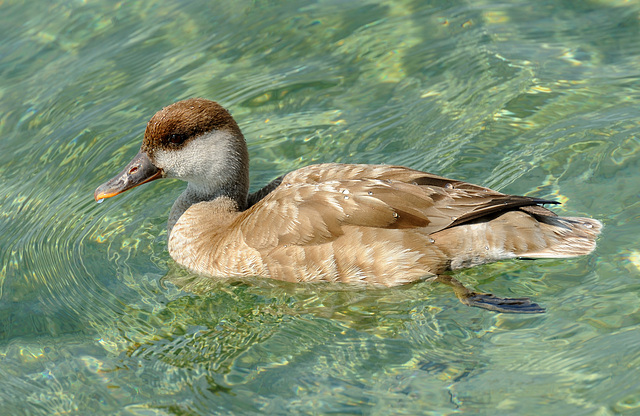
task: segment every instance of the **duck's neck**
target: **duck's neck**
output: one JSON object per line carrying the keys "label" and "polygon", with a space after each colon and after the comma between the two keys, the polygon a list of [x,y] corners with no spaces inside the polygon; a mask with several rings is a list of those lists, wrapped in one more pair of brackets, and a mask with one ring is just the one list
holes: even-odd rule
{"label": "duck's neck", "polygon": [[169,236],[177,221],[192,205],[205,201],[212,201],[224,196],[228,204],[229,200],[233,201],[240,211],[246,209],[249,184],[249,163],[248,150],[240,129],[235,125],[229,126],[230,130],[214,130],[191,141],[181,148],[179,154],[170,150],[154,150],[154,160],[156,165],[163,169],[165,176],[171,178],[179,178],[188,182],[188,186],[175,202],[171,210],[168,223]]}
{"label": "duck's neck", "polygon": [[200,186],[190,183],[174,203],[171,209],[168,222],[168,234],[170,235],[173,228],[184,212],[193,205],[205,201],[213,201],[219,198],[223,197],[228,205],[229,198],[236,203],[238,211],[242,211],[246,209],[247,199],[247,190],[245,186],[239,182],[227,184],[229,185],[222,188],[210,189],[205,186]]}

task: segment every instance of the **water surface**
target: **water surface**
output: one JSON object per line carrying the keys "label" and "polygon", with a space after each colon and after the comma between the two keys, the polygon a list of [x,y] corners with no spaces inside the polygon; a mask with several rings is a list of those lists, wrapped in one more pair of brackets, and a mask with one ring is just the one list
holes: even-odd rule
{"label": "water surface", "polygon": [[[390,414],[541,414],[604,415],[640,413],[640,243],[640,3],[636,1],[431,1],[325,1],[307,2],[157,2],[5,2],[0,5],[0,404],[1,414],[185,415],[190,414]],[[398,288],[370,290],[327,285],[298,285],[260,280],[202,282],[175,265],[166,252],[166,216],[183,183],[167,181],[149,184],[98,205],[92,199],[94,188],[115,173],[137,152],[146,122],[161,107],[193,95],[215,99],[231,110],[244,132],[250,148],[253,190],[293,168],[324,161],[400,164],[514,193],[561,200],[560,214],[597,217],[606,225],[594,255],[572,260],[511,261],[466,270],[455,274],[470,287],[504,296],[528,296],[548,308],[545,315],[513,316],[463,306],[446,287],[422,283]]]}

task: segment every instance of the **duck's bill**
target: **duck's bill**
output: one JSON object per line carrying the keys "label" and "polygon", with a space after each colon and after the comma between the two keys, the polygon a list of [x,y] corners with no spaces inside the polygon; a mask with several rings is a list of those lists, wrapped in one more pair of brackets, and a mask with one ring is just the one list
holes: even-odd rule
{"label": "duck's bill", "polygon": [[95,190],[94,195],[95,200],[98,201],[115,196],[132,188],[142,184],[162,177],[162,171],[155,166],[153,164],[145,152],[140,151],[126,167],[116,176],[100,186]]}

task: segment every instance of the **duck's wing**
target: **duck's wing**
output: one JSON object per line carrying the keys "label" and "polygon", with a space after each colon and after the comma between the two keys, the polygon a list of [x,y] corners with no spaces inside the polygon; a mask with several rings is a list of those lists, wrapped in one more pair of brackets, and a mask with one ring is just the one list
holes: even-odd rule
{"label": "duck's wing", "polygon": [[[284,177],[281,184],[236,218],[232,227],[238,229],[247,243],[255,248],[289,245],[309,245],[326,243],[344,235],[346,226],[395,229],[420,229],[420,233],[431,234],[449,227],[507,210],[549,202],[533,198],[507,195],[482,187],[399,167],[360,165],[345,165],[331,164],[313,166],[290,173]],[[339,176],[340,180],[330,180]]]}
{"label": "duck's wing", "polygon": [[503,195],[498,192],[484,187],[435,175],[401,166],[387,165],[352,164],[326,163],[325,164],[311,165],[278,177],[263,187],[248,195],[247,208],[253,206],[277,188],[283,181],[286,176],[288,183],[320,183],[337,179],[343,180],[370,179],[391,180],[419,185],[428,185],[438,187],[453,187],[457,189],[476,190],[488,194]]}
{"label": "duck's wing", "polygon": [[[374,179],[395,181],[417,185],[424,185],[450,189],[460,189],[483,192],[488,195],[505,195],[489,188],[432,174],[402,166],[390,165],[352,164],[326,163],[325,164],[311,165],[292,172],[276,180],[285,180],[291,183],[320,183],[337,179],[344,180]],[[262,189],[268,188],[274,181]]]}

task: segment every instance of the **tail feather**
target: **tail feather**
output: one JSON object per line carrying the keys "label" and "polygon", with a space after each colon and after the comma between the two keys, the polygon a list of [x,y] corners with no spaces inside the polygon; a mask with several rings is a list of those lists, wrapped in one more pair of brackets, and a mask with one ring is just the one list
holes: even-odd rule
{"label": "tail feather", "polygon": [[589,254],[596,248],[596,239],[603,227],[601,222],[595,219],[578,217],[563,217],[537,216],[540,226],[540,232],[546,242],[545,246],[531,247],[531,249],[517,254],[518,257],[527,258],[563,258],[574,257]]}
{"label": "tail feather", "polygon": [[535,212],[520,210],[509,211],[490,220],[479,220],[440,231],[431,235],[437,245],[450,258],[450,268],[454,270],[511,258],[564,258],[580,256],[591,253],[596,248],[596,239],[602,228],[602,224],[597,220],[588,218],[568,217],[559,217],[543,208]]}

